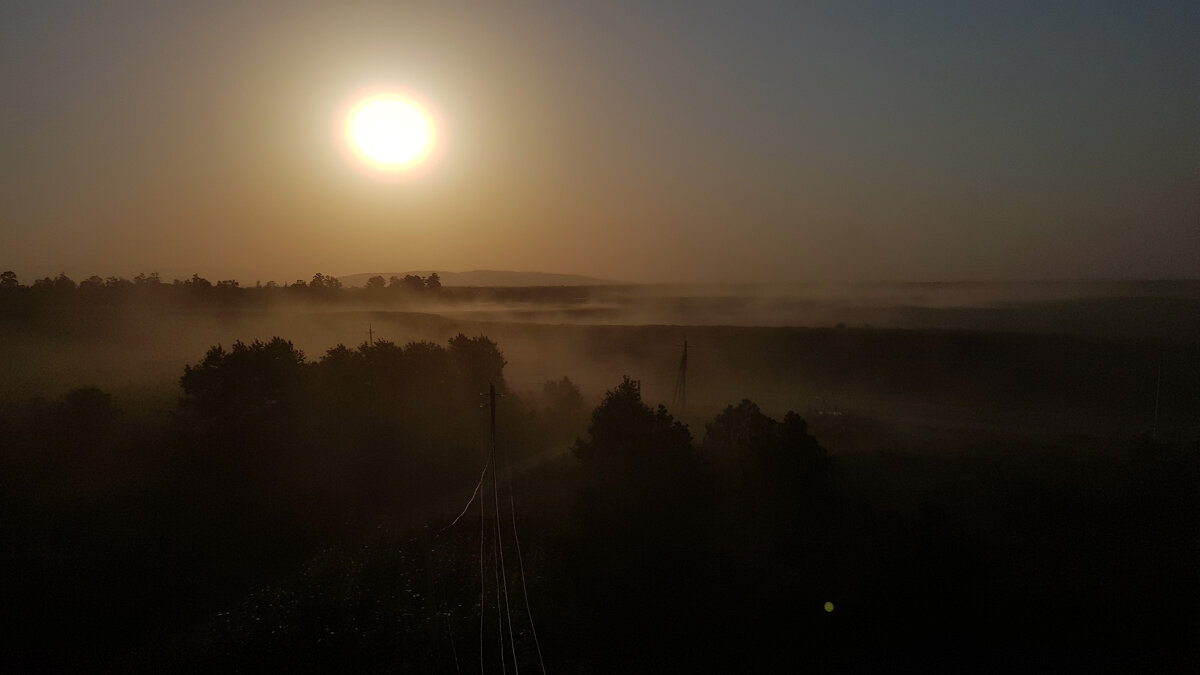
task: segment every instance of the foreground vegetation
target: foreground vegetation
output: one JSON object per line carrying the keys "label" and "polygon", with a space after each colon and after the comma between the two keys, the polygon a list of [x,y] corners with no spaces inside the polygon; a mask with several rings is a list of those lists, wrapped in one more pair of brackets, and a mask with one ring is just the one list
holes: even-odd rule
{"label": "foreground vegetation", "polygon": [[[109,394],[91,386],[57,400],[8,404],[0,415],[3,471],[3,566],[8,668],[139,670],[395,670],[449,672],[498,669],[502,653],[533,669],[539,649],[550,671],[783,670],[1013,669],[1184,669],[1195,662],[1200,582],[1196,563],[1200,445],[1141,437],[1106,439],[977,432],[906,431],[854,414],[770,417],[750,400],[728,406],[693,432],[664,408],[644,404],[640,384],[628,378],[612,387],[590,415],[579,389],[566,377],[547,381],[539,397],[507,392],[504,356],[491,339],[458,335],[446,343],[338,345],[312,361],[285,339],[213,348],[181,372],[179,407],[163,419],[122,412]],[[489,441],[488,418],[478,395],[491,385],[498,389],[499,478],[495,489],[479,479]],[[494,522],[513,517],[521,526],[522,558],[493,570]],[[506,572],[514,633],[496,642],[499,592],[488,576]],[[473,510],[492,499],[495,512]]]}

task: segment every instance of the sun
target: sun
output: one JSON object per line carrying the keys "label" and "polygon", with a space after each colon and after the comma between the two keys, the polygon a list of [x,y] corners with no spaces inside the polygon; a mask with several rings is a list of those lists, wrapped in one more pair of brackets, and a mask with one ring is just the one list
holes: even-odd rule
{"label": "sun", "polygon": [[423,107],[411,99],[398,94],[382,93],[360,99],[351,108],[345,119],[344,131],[347,143],[359,158],[373,168],[388,172],[405,172],[418,166],[431,154],[435,141],[435,132],[431,116]]}

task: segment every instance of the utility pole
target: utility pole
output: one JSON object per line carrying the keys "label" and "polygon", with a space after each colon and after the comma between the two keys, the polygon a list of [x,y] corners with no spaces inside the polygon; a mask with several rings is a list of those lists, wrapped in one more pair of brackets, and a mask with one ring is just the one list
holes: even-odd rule
{"label": "utility pole", "polygon": [[373,337],[373,326],[369,322],[368,337],[369,337],[368,344],[369,346],[373,346],[374,342]]}
{"label": "utility pole", "polygon": [[488,405],[490,416],[489,459],[493,468],[493,478],[495,478],[495,472],[497,468],[495,455],[496,447],[496,404],[497,398],[502,397],[504,394],[497,394],[494,384],[489,383],[489,391],[486,393],[481,393],[479,397],[488,397]]}
{"label": "utility pole", "polygon": [[686,387],[687,359],[689,346],[686,337],[685,338],[682,345],[676,345],[682,347],[682,356],[676,380],[672,402],[673,407],[678,407],[678,413],[686,409]]}

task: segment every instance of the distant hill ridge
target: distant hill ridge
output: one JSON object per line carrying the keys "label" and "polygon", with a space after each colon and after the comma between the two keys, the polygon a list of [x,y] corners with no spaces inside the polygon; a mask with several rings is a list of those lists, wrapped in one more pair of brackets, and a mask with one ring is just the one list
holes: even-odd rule
{"label": "distant hill ridge", "polygon": [[[623,284],[624,282],[589,277],[580,275],[531,272],[497,271],[492,270],[476,270],[463,272],[436,271],[443,286],[463,287],[468,286],[508,286],[512,287],[535,286],[582,286]],[[343,285],[349,287],[364,286],[369,278],[380,275],[386,280],[393,276],[403,279],[406,275],[429,276],[434,271],[406,271],[408,272],[368,273],[355,274],[338,277]]]}

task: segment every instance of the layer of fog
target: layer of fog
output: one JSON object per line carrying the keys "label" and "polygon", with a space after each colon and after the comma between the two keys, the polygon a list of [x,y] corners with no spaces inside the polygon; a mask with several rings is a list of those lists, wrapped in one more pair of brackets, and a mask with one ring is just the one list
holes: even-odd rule
{"label": "layer of fog", "polygon": [[1151,335],[1169,337],[1200,328],[1200,322],[1189,319],[1200,304],[1200,284],[1193,282],[1063,282],[756,285],[620,286],[563,288],[544,293],[498,289],[454,289],[449,301],[427,305],[422,309],[458,319],[547,323],[552,324],[805,327],[838,326],[919,329],[931,328],[1086,334],[1131,337]]}
{"label": "layer of fog", "polygon": [[[771,414],[841,412],[920,422],[1075,432],[1150,427],[1159,361],[1166,358],[1165,413],[1168,423],[1197,396],[1189,374],[1197,370],[1194,346],[1200,338],[1200,295],[1195,284],[1062,284],[997,285],[963,284],[781,288],[717,287],[632,287],[561,289],[456,289],[437,299],[403,302],[353,297],[331,303],[288,302],[254,308],[117,306],[79,316],[0,324],[2,338],[0,399],[54,398],[78,386],[94,385],[114,394],[124,408],[155,416],[174,408],[184,365],[197,363],[211,346],[281,337],[293,341],[313,362],[338,343],[353,347],[372,339],[396,342],[430,341],[442,344],[458,333],[487,336],[498,344],[509,364],[505,372],[511,390],[536,403],[544,382],[567,376],[580,386],[591,405],[626,374],[641,381],[646,401],[667,404],[702,434],[702,423],[727,404],[750,397]],[[675,396],[683,340],[690,342],[686,408]]]}

